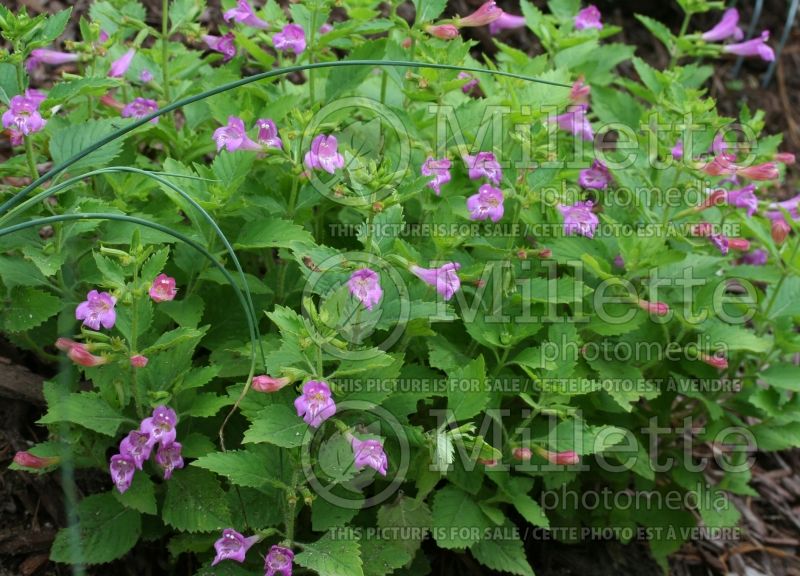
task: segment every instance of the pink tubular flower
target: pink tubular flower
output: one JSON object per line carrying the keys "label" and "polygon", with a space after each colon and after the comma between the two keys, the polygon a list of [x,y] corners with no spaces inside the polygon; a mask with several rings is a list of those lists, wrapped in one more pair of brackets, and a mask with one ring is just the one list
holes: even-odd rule
{"label": "pink tubular flower", "polygon": [[671,150],[671,154],[674,160],[678,160],[682,159],[684,154],[683,143],[681,139],[678,139],[675,144]]}
{"label": "pink tubular flower", "polygon": [[575,451],[553,452],[540,447],[535,452],[552,464],[561,465],[565,466],[579,464],[580,462],[580,457]]}
{"label": "pink tubular flower", "polygon": [[444,24],[440,25],[429,25],[425,27],[425,31],[429,34],[440,39],[449,40],[456,38],[460,35],[459,30],[456,26],[449,24]]}
{"label": "pink tubular flower", "polygon": [[[138,97],[122,108],[121,117],[132,117],[137,119],[141,119],[149,115],[158,110],[158,105],[155,100]],[[159,119],[160,118],[156,117],[150,120],[151,123],[158,123]]]}
{"label": "pink tubular flower", "polygon": [[469,178],[474,180],[484,177],[494,184],[499,184],[502,179],[502,168],[492,152],[480,152],[474,156],[465,155],[464,160],[467,165],[468,169]]}
{"label": "pink tubular flower", "polygon": [[284,52],[292,52],[295,54],[301,54],[306,48],[306,40],[304,31],[302,27],[296,24],[287,24],[280,32],[273,35],[273,45],[275,49]]}
{"label": "pink tubular flower", "polygon": [[233,21],[244,24],[248,26],[260,29],[268,28],[268,23],[257,17],[253,9],[247,1],[248,0],[238,0],[237,6],[224,12],[223,18],[227,23]]}
{"label": "pink tubular flower", "polygon": [[376,272],[368,268],[364,268],[353,272],[348,281],[348,287],[351,294],[362,303],[367,310],[372,310],[373,306],[381,300],[383,293],[380,283],[380,277]]}
{"label": "pink tubular flower", "polygon": [[734,8],[730,8],[724,12],[723,16],[720,22],[711,29],[701,35],[702,39],[708,42],[718,42],[732,37],[739,42],[743,37],[743,31],[738,27],[739,15],[738,10]]}
{"label": "pink tubular flower", "polygon": [[725,192],[725,201],[728,205],[740,208],[746,208],[746,212],[749,218],[755,213],[758,208],[758,199],[755,194],[755,185],[751,184],[742,188],[730,190]]}
{"label": "pink tubular flower", "polygon": [[524,16],[519,16],[510,14],[503,12],[500,17],[489,24],[489,33],[492,35],[496,35],[501,31],[507,29],[514,29],[526,26],[526,21]]}
{"label": "pink tubular flower", "polygon": [[560,129],[571,133],[576,136],[579,136],[585,140],[594,140],[593,128],[586,117],[586,105],[571,106],[566,113],[549,118],[549,121],[557,124]]}
{"label": "pink tubular flower", "polygon": [[249,138],[242,119],[234,116],[229,116],[227,125],[216,129],[213,134],[213,138],[216,143],[218,152],[225,148],[228,152],[233,152],[237,150],[261,150],[261,146]]}
{"label": "pink tubular flower", "polygon": [[497,20],[502,17],[504,13],[502,9],[496,5],[495,0],[489,0],[479,7],[476,11],[469,15],[456,21],[456,25],[460,27],[475,27],[487,25]]}
{"label": "pink tubular flower", "polygon": [[520,447],[516,447],[512,452],[512,456],[516,459],[522,461],[529,461],[532,457],[533,453],[530,448]]}
{"label": "pink tubular flower", "polygon": [[606,189],[611,179],[610,173],[604,163],[595,159],[591,167],[580,171],[578,181],[583,188],[590,189]]}
{"label": "pink tubular flower", "polygon": [[587,105],[591,91],[591,87],[585,83],[584,77],[580,76],[573,84],[569,94],[569,98],[574,104],[581,105]]}
{"label": "pink tubular flower", "polygon": [[250,547],[254,544],[258,542],[259,538],[257,535],[246,538],[241,534],[233,529],[228,528],[223,530],[222,535],[214,544],[216,554],[211,566],[214,566],[220,562],[229,559],[240,563],[244,562],[246,554]]}
{"label": "pink tubular flower", "polygon": [[202,38],[210,50],[223,54],[223,62],[229,62],[237,53],[236,47],[234,43],[235,37],[231,32],[229,32],[223,36],[204,35]]}
{"label": "pink tubular flower", "polygon": [[311,149],[306,154],[304,158],[304,163],[307,168],[312,169],[321,169],[333,175],[336,169],[344,167],[344,158],[338,151],[338,143],[336,137],[332,135],[328,136],[321,134],[314,138],[312,142]]}
{"label": "pink tubular flower", "polygon": [[141,470],[145,461],[149,458],[152,450],[152,446],[149,441],[149,435],[138,430],[132,430],[121,442],[119,446],[119,453],[133,461],[136,468]]}
{"label": "pink tubular flower", "polygon": [[470,218],[473,220],[482,220],[491,219],[492,223],[500,220],[504,213],[504,197],[502,191],[493,187],[489,184],[484,184],[479,189],[478,193],[471,196],[467,199],[467,208],[470,212]]}
{"label": "pink tubular flower", "polygon": [[329,23],[325,22],[327,23],[322,24],[318,30],[319,34],[322,35],[326,34],[331,31],[333,30],[333,26]]}
{"label": "pink tubular flower", "polygon": [[462,93],[469,94],[473,89],[477,87],[479,83],[478,79],[471,74],[466,72],[459,72],[457,79],[470,79],[467,83],[462,86]]}
{"label": "pink tubular flower", "polygon": [[362,441],[354,437],[351,439],[351,445],[354,453],[355,467],[358,470],[368,467],[372,468],[383,476],[387,476],[388,458],[384,451],[382,443],[378,440],[370,439]]}
{"label": "pink tubular flower", "polygon": [[256,126],[258,130],[257,141],[261,146],[268,148],[283,149],[282,141],[278,134],[277,128],[272,119],[262,119],[256,120]]}
{"label": "pink tubular flower", "polygon": [[149,290],[149,296],[153,301],[158,303],[168,301],[172,301],[175,297],[177,293],[176,280],[162,273],[155,278]]}
{"label": "pink tubular flower", "polygon": [[283,378],[275,378],[268,375],[258,375],[253,378],[252,383],[252,388],[256,391],[264,393],[273,393],[279,391],[290,383],[289,378],[281,377]]}
{"label": "pink tubular flower", "polygon": [[59,65],[78,61],[79,55],[54,50],[44,49],[34,49],[26,61],[26,69],[29,73],[40,64]]}
{"label": "pink tubular flower", "polygon": [[312,380],[305,383],[302,390],[302,395],[296,398],[294,403],[298,416],[303,418],[306,423],[312,427],[317,428],[321,425],[323,421],[333,416],[336,412],[336,405],[331,395],[331,391],[327,383],[323,381],[314,381]]}
{"label": "pink tubular flower", "polygon": [[727,359],[723,356],[714,355],[700,354],[698,357],[699,360],[713,367],[718,369],[723,370],[728,368],[728,363]]}
{"label": "pink tubular flower", "polygon": [[768,254],[766,250],[761,249],[757,249],[750,252],[743,254],[740,258],[738,263],[741,264],[756,266],[761,266],[766,264],[768,260]]}
{"label": "pink tubular flower", "polygon": [[131,48],[126,53],[111,64],[108,75],[110,77],[123,77],[127,71],[136,53],[135,49]]}
{"label": "pink tubular flower", "polygon": [[573,235],[577,234],[593,238],[596,229],[599,224],[599,219],[592,211],[593,205],[593,201],[579,201],[570,206],[558,205],[558,208],[564,219],[564,235]]}
{"label": "pink tubular flower", "polygon": [[76,319],[82,320],[84,325],[94,330],[100,330],[101,323],[104,328],[111,329],[115,325],[116,319],[116,312],[115,310],[116,298],[105,292],[100,293],[96,290],[91,290],[87,296],[87,300],[78,305],[75,312]]}
{"label": "pink tubular flower", "polygon": [[786,221],[782,210],[788,211],[792,219],[797,220],[800,216],[800,194],[788,200],[770,204],[770,210],[764,214],[773,221],[778,220]]}
{"label": "pink tubular flower", "polygon": [[769,38],[769,31],[763,30],[761,36],[748,41],[733,44],[729,44],[723,47],[722,52],[747,57],[759,57],[765,61],[774,61],[775,55],[773,49],[765,43]]}
{"label": "pink tubular flower", "polygon": [[451,165],[451,161],[446,158],[439,160],[429,156],[421,168],[421,174],[424,176],[433,176],[432,180],[428,182],[427,186],[434,190],[437,196],[441,194],[441,186],[451,180],[451,175],[450,171]]}
{"label": "pink tubular flower", "polygon": [[426,283],[436,288],[436,290],[446,301],[450,300],[453,296],[460,288],[461,283],[457,273],[461,266],[459,263],[451,262],[437,268],[428,269],[413,265],[409,267],[409,271]]}
{"label": "pink tubular flower", "polygon": [[292,576],[292,565],[294,554],[290,549],[277,545],[273,545],[265,559],[265,563],[264,568],[265,572],[264,576],[275,576],[279,574],[282,576]]}
{"label": "pink tubular flower", "polygon": [[733,250],[745,252],[749,250],[751,245],[749,240],[742,238],[727,238],[729,248]]}
{"label": "pink tubular flower", "polygon": [[790,165],[796,163],[796,157],[793,153],[787,152],[779,152],[774,155],[774,161],[782,163],[786,165]]}
{"label": "pink tubular flower", "polygon": [[661,302],[652,302],[641,299],[637,301],[637,305],[645,311],[650,313],[656,316],[665,316],[669,314],[670,310],[669,306],[665,303]]}
{"label": "pink tubular flower", "polygon": [[153,74],[147,69],[144,69],[140,72],[139,77],[139,81],[146,84],[147,83],[151,82],[154,78]]}
{"label": "pink tubular flower", "polygon": [[603,25],[601,21],[601,13],[597,7],[593,5],[590,5],[578,12],[574,19],[574,27],[578,30],[590,29],[594,28],[599,30],[603,28]]}
{"label": "pink tubular flower", "polygon": [[758,181],[767,180],[773,180],[778,178],[779,176],[778,168],[774,162],[768,162],[760,164],[737,169],[737,174],[749,179]]}
{"label": "pink tubular flower", "polygon": [[155,458],[156,462],[163,470],[164,479],[169,479],[175,469],[182,469],[184,466],[184,461],[181,454],[182,446],[179,442],[174,441],[167,444],[162,442],[157,450]]}
{"label": "pink tubular flower", "polygon": [[135,355],[130,357],[130,363],[132,367],[137,368],[143,368],[147,366],[149,359],[142,355]]}
{"label": "pink tubular flower", "polygon": [[135,465],[132,459],[121,454],[117,454],[111,457],[109,467],[112,480],[119,492],[124,493],[131,485],[135,471]]}
{"label": "pink tubular flower", "polygon": [[148,435],[148,443],[151,448],[159,442],[162,447],[174,443],[176,436],[176,432],[175,427],[178,421],[176,412],[169,407],[161,405],[155,408],[150,417],[143,419],[140,425],[139,431],[144,434]]}
{"label": "pink tubular flower", "polygon": [[18,451],[13,458],[13,462],[18,466],[35,469],[42,469],[57,464],[61,460],[57,457],[39,457],[27,451]]}
{"label": "pink tubular flower", "polygon": [[3,127],[19,133],[22,135],[28,135],[42,130],[46,123],[38,110],[41,100],[26,93],[26,95],[18,95],[11,98],[9,105],[9,109],[2,114],[2,123]]}
{"label": "pink tubular flower", "polygon": [[105,364],[108,360],[104,357],[92,355],[87,346],[66,338],[58,338],[55,345],[58,349],[67,352],[67,356],[74,362],[79,365],[86,367],[93,367]]}

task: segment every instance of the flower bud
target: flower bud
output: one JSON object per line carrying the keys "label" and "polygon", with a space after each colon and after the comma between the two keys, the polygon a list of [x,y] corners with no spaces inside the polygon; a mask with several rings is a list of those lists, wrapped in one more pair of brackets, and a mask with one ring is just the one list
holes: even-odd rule
{"label": "flower bud", "polygon": [[274,378],[268,375],[260,375],[254,377],[252,381],[252,388],[256,391],[266,393],[271,393],[276,392],[288,385],[290,382],[289,378],[284,377],[280,378]]}
{"label": "flower bud", "polygon": [[728,238],[728,245],[729,249],[733,250],[742,251],[748,251],[750,248],[750,243],[748,239],[742,238]]}
{"label": "flower bud", "polygon": [[473,13],[457,21],[458,26],[463,27],[476,27],[486,25],[500,18],[503,14],[503,10],[497,6],[495,0],[489,0],[482,5]]}
{"label": "flower bud", "polygon": [[774,161],[739,169],[737,173],[751,180],[773,180],[779,178],[779,173],[776,165]]}
{"label": "flower bud", "polygon": [[728,362],[726,357],[722,356],[713,355],[699,354],[699,360],[700,360],[708,365],[718,369],[723,370],[728,368]]}
{"label": "flower bud", "polygon": [[130,362],[131,366],[135,368],[144,368],[148,364],[149,360],[148,358],[142,355],[135,355],[130,357]]}
{"label": "flower bud", "polygon": [[59,461],[59,457],[41,457],[34,455],[27,451],[20,451],[15,454],[13,461],[16,465],[28,468],[41,469],[57,464]]}
{"label": "flower bud", "polygon": [[573,451],[555,452],[549,451],[543,448],[537,448],[537,454],[541,456],[552,464],[561,465],[574,465],[580,463],[580,457],[577,453]]}
{"label": "flower bud", "polygon": [[447,40],[453,39],[459,36],[459,31],[456,26],[449,24],[444,24],[440,25],[430,25],[426,26],[425,31],[429,34],[440,39]]}
{"label": "flower bud", "polygon": [[637,303],[639,307],[648,312],[656,316],[665,316],[669,314],[670,310],[669,306],[665,303],[661,302],[651,302],[644,300],[640,299]]}
{"label": "flower bud", "polygon": [[791,229],[790,225],[782,218],[772,220],[771,231],[771,235],[774,241],[777,245],[781,245],[786,239]]}
{"label": "flower bud", "polygon": [[793,153],[787,152],[780,152],[775,154],[774,159],[777,163],[778,162],[782,163],[786,165],[794,164],[796,161],[796,157]]}
{"label": "flower bud", "polygon": [[515,459],[523,461],[529,461],[532,457],[532,453],[531,449],[522,447],[518,447],[513,450],[512,454]]}

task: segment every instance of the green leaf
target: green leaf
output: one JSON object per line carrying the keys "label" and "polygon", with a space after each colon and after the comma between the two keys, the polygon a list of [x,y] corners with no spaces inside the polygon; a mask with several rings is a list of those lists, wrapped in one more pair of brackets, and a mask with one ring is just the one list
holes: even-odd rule
{"label": "green leaf", "polygon": [[[523,541],[519,539],[512,539],[508,537],[495,538],[481,540],[469,548],[472,554],[481,564],[493,570],[523,576],[535,576],[526,557]],[[508,521],[504,527],[512,531],[514,526]]]}
{"label": "green leaf", "polygon": [[164,522],[180,531],[191,532],[217,531],[230,526],[231,520],[230,513],[225,503],[225,493],[216,477],[211,472],[190,467],[175,471],[167,484],[167,489],[162,512]]}
{"label": "green leaf", "polygon": [[153,515],[157,513],[157,506],[155,494],[155,485],[151,479],[146,474],[140,473],[136,473],[134,477],[132,484],[125,492],[121,494],[117,491],[113,491],[113,495],[118,502],[124,506],[142,513]]}
{"label": "green leaf", "polygon": [[302,445],[311,438],[311,434],[307,434],[309,426],[289,407],[281,404],[277,404],[266,407],[258,413],[256,419],[245,433],[243,443],[256,443],[265,442],[285,448],[294,448]]}
{"label": "green leaf", "polygon": [[51,294],[35,288],[24,287],[16,287],[11,292],[11,302],[3,309],[3,328],[9,332],[23,332],[39,326],[49,318],[57,314],[63,306],[62,300]]}
{"label": "green leaf", "polygon": [[66,528],[59,531],[50,552],[50,559],[56,562],[75,564],[81,563],[90,564],[99,564],[106,563],[121,557],[129,551],[137,542],[141,533],[141,515],[136,511],[122,506],[110,492],[86,497],[78,506],[79,523],[77,527],[78,540],[74,541],[70,530]]}
{"label": "green leaf", "polygon": [[486,386],[486,376],[485,363],[482,355],[461,368],[449,373],[448,410],[452,410],[455,421],[468,419],[480,413],[487,405],[489,398],[489,393]]}
{"label": "green leaf", "polygon": [[43,102],[42,107],[46,109],[59,104],[63,104],[75,97],[82,96],[101,96],[111,89],[120,85],[120,81],[109,78],[83,78],[57,83],[47,95],[47,99]]}
{"label": "green leaf", "polygon": [[[326,100],[330,101],[346,92],[354,90],[372,74],[372,68],[368,66],[359,66],[357,67],[344,67],[332,70],[326,84]],[[383,60],[386,50],[386,39],[379,39],[363,43],[350,52],[347,59],[354,60]]]}
{"label": "green leaf", "polygon": [[635,14],[636,19],[640,21],[657,39],[663,43],[668,50],[672,50],[673,45],[675,40],[670,30],[662,23],[649,17],[639,14]]}
{"label": "green leaf", "polygon": [[208,454],[194,461],[191,465],[214,472],[228,479],[231,483],[245,487],[260,488],[266,485],[272,485],[283,488],[283,483],[273,476],[271,469],[276,465],[277,459],[273,448],[266,446],[249,446],[245,449],[237,451],[219,452]]}
{"label": "green leaf", "polygon": [[415,25],[418,27],[422,24],[431,21],[435,19],[443,12],[446,5],[446,0],[412,0],[416,11]]}
{"label": "green leaf", "polygon": [[295,556],[294,560],[296,564],[315,571],[321,576],[364,576],[362,565],[359,543],[352,533],[347,537],[335,538],[329,533],[316,542],[302,545],[303,551]]}
{"label": "green leaf", "polygon": [[642,398],[652,399],[659,395],[658,387],[650,380],[644,378],[640,369],[630,364],[619,361],[609,360],[602,358],[595,358],[588,362],[597,373],[602,387],[625,412],[631,412],[634,404]]}
{"label": "green leaf", "polygon": [[412,557],[417,553],[432,524],[432,514],[426,503],[407,496],[401,496],[390,504],[383,505],[377,512],[377,525],[382,528],[401,529],[404,536],[402,540],[403,545]]}
{"label": "green leaf", "polygon": [[[37,423],[42,424],[51,424],[59,422],[69,422],[78,424],[90,430],[109,436],[115,436],[120,425],[128,420],[110,406],[101,396],[93,392],[67,394],[57,403],[49,403],[48,412]],[[45,383],[46,390],[54,388],[57,384]]]}
{"label": "green leaf", "polygon": [[432,513],[433,517],[432,522],[435,540],[440,547],[448,549],[460,548],[462,549],[470,546],[478,541],[480,536],[486,528],[490,527],[489,521],[471,495],[464,491],[451,485],[449,485],[437,492],[434,498]]}
{"label": "green leaf", "polygon": [[44,25],[31,39],[31,44],[38,46],[45,46],[51,43],[63,33],[69,20],[72,10],[71,6],[65,10],[60,11],[46,18]]}
{"label": "green leaf", "polygon": [[370,538],[361,540],[361,552],[363,559],[363,570],[365,576],[385,576],[406,565],[412,561],[413,557],[403,545],[402,536],[392,538],[382,539]]}
{"label": "green leaf", "polygon": [[331,502],[323,495],[318,496],[312,503],[311,510],[312,529],[316,532],[322,532],[348,524],[360,511],[360,507],[350,504],[354,502],[354,494],[348,493],[344,498],[348,500],[349,504],[343,507]]}
{"label": "green leaf", "polygon": [[[80,124],[67,126],[54,130],[49,143],[50,151],[54,164],[60,164],[106,137],[119,128],[122,124],[117,120],[105,119],[103,120],[88,120]],[[123,136],[109,143],[70,166],[69,173],[78,174],[88,168],[100,167],[108,164],[120,153],[125,137]]]}
{"label": "green leaf", "polygon": [[775,364],[760,373],[760,378],[773,387],[800,393],[800,366],[792,364]]}
{"label": "green leaf", "polygon": [[[796,276],[788,276],[782,285],[771,286],[767,291],[766,303],[774,298],[774,303],[769,313],[769,318],[773,319],[785,316],[795,316],[800,315],[800,277]],[[775,295],[775,289],[779,289],[778,295]]]}
{"label": "green leaf", "polygon": [[237,248],[248,249],[274,247],[293,248],[297,243],[314,244],[313,236],[301,226],[289,221],[276,219],[266,221],[260,220],[247,223],[243,227],[235,244]]}

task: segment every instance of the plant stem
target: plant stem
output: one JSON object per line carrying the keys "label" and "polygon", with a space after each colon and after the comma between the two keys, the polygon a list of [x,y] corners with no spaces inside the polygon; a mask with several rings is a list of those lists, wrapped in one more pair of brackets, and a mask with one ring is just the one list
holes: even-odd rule
{"label": "plant stem", "polygon": [[[686,33],[688,29],[692,16],[692,12],[687,12],[684,17],[679,33],[679,38],[682,38]],[[672,53],[671,58],[669,64],[669,68],[676,64],[677,61],[680,56],[680,50],[676,44]]]}
{"label": "plant stem", "polygon": [[385,104],[388,84],[388,71],[384,69],[383,72],[381,83],[380,100],[382,104]]}
{"label": "plant stem", "polygon": [[[768,320],[771,311],[776,301],[782,286],[788,275],[788,270],[784,270],[784,273],[776,284],[775,289],[769,302],[764,312],[764,316]],[[793,249],[791,255],[788,260],[790,263],[793,262],[800,247],[800,238],[797,238]],[[765,331],[769,324],[768,322],[765,322],[758,331],[757,334],[760,335]]]}
{"label": "plant stem", "polygon": [[35,181],[39,176],[38,170],[36,164],[33,148],[31,140],[29,136],[24,137],[25,144],[26,154],[28,166],[30,172],[31,178]]}
{"label": "plant stem", "polygon": [[[309,64],[314,64],[314,44],[316,33],[317,5],[315,2],[311,15],[308,48],[308,54]],[[309,107],[313,106],[315,99],[315,76],[313,70],[308,70],[309,86]]]}
{"label": "plant stem", "polygon": [[169,19],[169,0],[162,0],[162,32],[161,37],[162,59],[162,71],[163,77],[162,79],[164,96],[167,102],[171,101],[169,85],[169,57],[168,53]]}

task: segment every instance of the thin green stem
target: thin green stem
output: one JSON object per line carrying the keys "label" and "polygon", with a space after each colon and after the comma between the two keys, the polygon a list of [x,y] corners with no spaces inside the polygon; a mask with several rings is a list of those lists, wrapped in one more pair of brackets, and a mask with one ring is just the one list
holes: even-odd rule
{"label": "thin green stem", "polygon": [[24,136],[25,147],[28,167],[32,180],[35,181],[39,176],[38,170],[36,164],[33,148],[30,136]]}
{"label": "thin green stem", "polygon": [[[692,12],[687,12],[684,17],[679,33],[678,38],[683,38],[687,31],[692,17]],[[668,67],[671,68],[675,65],[678,59],[681,55],[680,50],[677,43],[676,43],[672,52],[670,61]]]}
{"label": "thin green stem", "polygon": [[169,29],[169,0],[162,0],[162,28],[161,33],[162,63],[162,75],[163,91],[166,101],[171,101],[169,82],[170,82],[169,69],[169,49],[168,45]]}
{"label": "thin green stem", "polygon": [[[314,53],[316,30],[317,8],[317,3],[315,2],[311,15],[308,48],[308,54],[309,64],[314,64]],[[312,69],[308,71],[309,84],[309,107],[313,106],[315,99],[315,76]]]}

